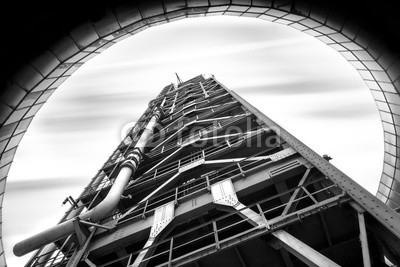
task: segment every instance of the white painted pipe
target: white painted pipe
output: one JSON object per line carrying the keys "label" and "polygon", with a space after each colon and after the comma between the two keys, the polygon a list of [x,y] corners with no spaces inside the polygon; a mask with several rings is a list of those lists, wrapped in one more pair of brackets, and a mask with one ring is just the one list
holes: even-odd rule
{"label": "white painted pipe", "polygon": [[[38,257],[37,264],[38,267],[44,267],[47,263],[47,262],[53,255],[57,248],[55,244],[53,243],[49,243],[51,244],[46,245],[40,253]],[[84,207],[83,203],[79,201],[78,204],[78,208],[71,211],[66,218],[67,220],[73,218],[77,216],[81,213],[84,208]]]}
{"label": "white painted pipe", "polygon": [[[153,130],[157,123],[161,115],[160,111],[156,109],[136,145],[133,151],[127,158],[122,165],[119,173],[112,187],[104,200],[95,207],[78,217],[82,220],[89,220],[92,222],[96,223],[110,215],[117,206],[133,172],[135,172],[141,159],[141,155],[144,151],[146,145],[153,132]],[[55,226],[33,236],[22,241],[21,241],[14,246],[13,251],[16,256],[22,256],[30,252],[68,236],[74,233],[73,218]]]}

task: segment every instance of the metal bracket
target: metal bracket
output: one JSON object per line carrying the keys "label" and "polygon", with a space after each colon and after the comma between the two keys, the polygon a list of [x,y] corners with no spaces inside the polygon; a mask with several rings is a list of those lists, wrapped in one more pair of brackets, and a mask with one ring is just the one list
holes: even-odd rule
{"label": "metal bracket", "polygon": [[211,192],[213,197],[213,201],[216,205],[217,204],[234,207],[240,204],[231,180],[229,179],[215,184],[211,186]]}
{"label": "metal bracket", "polygon": [[174,213],[175,209],[175,203],[176,202],[172,201],[159,207],[155,209],[154,218],[153,224],[150,231],[150,235],[147,241],[132,265],[129,267],[136,267],[141,266],[141,264],[146,255],[152,253],[150,248],[153,244],[156,238],[167,226],[175,217]]}
{"label": "metal bracket", "polygon": [[228,179],[221,182],[215,184],[211,186],[211,191],[214,203],[219,205],[230,206],[236,209],[243,218],[248,219],[250,223],[261,228],[263,227],[270,228],[268,222],[261,212],[260,214],[255,212],[241,203],[239,201],[236,194],[232,181]]}
{"label": "metal bracket", "polygon": [[172,201],[160,207],[156,208],[154,216],[154,220],[150,233],[150,238],[151,238],[155,239],[160,232],[167,227],[168,224],[173,220],[175,216],[174,213],[175,209],[175,205],[174,201]]}

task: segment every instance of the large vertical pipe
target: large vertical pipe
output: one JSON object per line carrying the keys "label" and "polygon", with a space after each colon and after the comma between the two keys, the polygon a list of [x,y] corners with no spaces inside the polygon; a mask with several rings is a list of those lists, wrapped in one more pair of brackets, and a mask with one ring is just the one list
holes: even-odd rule
{"label": "large vertical pipe", "polygon": [[[126,160],[122,163],[120,171],[112,187],[107,195],[102,202],[92,209],[78,217],[82,220],[89,220],[92,222],[97,222],[109,216],[116,207],[129,181],[132,174],[136,171],[147,143],[152,134],[154,128],[161,115],[160,110],[156,109],[153,113],[146,127],[143,131],[132,153],[128,155]],[[74,229],[73,219],[70,219],[40,233],[21,241],[14,246],[13,251],[16,256],[22,256],[41,247],[66,237],[75,232]]]}

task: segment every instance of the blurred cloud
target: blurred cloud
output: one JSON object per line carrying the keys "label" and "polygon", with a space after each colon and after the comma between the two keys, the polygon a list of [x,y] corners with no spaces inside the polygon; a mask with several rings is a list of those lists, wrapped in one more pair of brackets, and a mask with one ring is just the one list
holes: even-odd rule
{"label": "blurred cloud", "polygon": [[94,68],[93,71],[99,71],[100,73],[104,73],[110,70],[117,71],[127,71],[127,67],[131,70],[135,67],[152,66],[160,64],[166,64],[174,62],[196,60],[204,57],[205,56],[211,58],[217,56],[219,57],[228,55],[252,52],[257,52],[257,50],[271,49],[277,47],[281,48],[285,46],[300,45],[298,44],[304,43],[304,40],[292,39],[286,40],[261,41],[257,42],[247,42],[239,44],[228,44],[213,47],[213,49],[204,49],[204,47],[199,47],[197,53],[193,53],[194,48],[189,46],[179,54],[163,53],[157,57],[151,57],[139,59],[129,62],[119,62],[112,64],[105,65],[106,68]]}
{"label": "blurred cloud", "polygon": [[360,104],[350,105],[346,104],[342,105],[338,103],[339,104],[331,107],[321,107],[313,109],[308,110],[301,113],[301,115],[318,119],[337,119],[352,120],[361,118],[365,117],[370,118],[374,118],[376,115],[376,111],[368,108],[369,104]]}
{"label": "blurred cloud", "polygon": [[357,90],[357,88],[351,86],[343,87],[338,85],[333,78],[329,83],[329,79],[314,79],[310,78],[306,79],[299,79],[295,78],[289,79],[286,76],[285,79],[279,83],[273,84],[264,84],[252,86],[241,87],[237,88],[240,90],[244,90],[248,93],[259,94],[265,94],[272,95],[272,94],[284,96],[285,95],[312,94],[315,96],[315,94],[325,94],[331,92],[339,92]]}
{"label": "blurred cloud", "polygon": [[24,193],[23,191],[36,191],[39,193],[44,190],[49,190],[58,188],[62,187],[79,186],[82,184],[82,180],[87,180],[87,178],[82,179],[77,177],[65,177],[61,178],[47,178],[31,180],[11,181],[7,183],[7,193],[15,192]]}

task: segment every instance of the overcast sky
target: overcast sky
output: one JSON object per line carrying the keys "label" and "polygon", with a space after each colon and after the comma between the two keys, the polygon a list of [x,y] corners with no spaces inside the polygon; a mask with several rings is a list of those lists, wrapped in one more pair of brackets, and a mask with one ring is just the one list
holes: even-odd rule
{"label": "overcast sky", "polygon": [[382,168],[383,156],[383,134],[378,113],[371,94],[354,68],[335,51],[314,38],[286,26],[249,18],[225,17],[212,17],[182,20],[146,30],[115,45],[87,63],[60,87],[38,113],[20,144],[8,178],[3,211],[3,236],[8,266],[22,266],[30,257],[17,258],[12,255],[12,246],[19,241],[56,224],[66,208],[61,206],[63,200],[69,195],[77,197],[118,144],[122,127],[128,122],[136,120],[146,108],[148,101],[155,97],[164,86],[175,81],[175,71],[184,81],[200,74],[214,74],[217,79],[229,88],[235,91],[321,155],[325,153],[334,158],[331,162],[373,193],[376,192]]}

